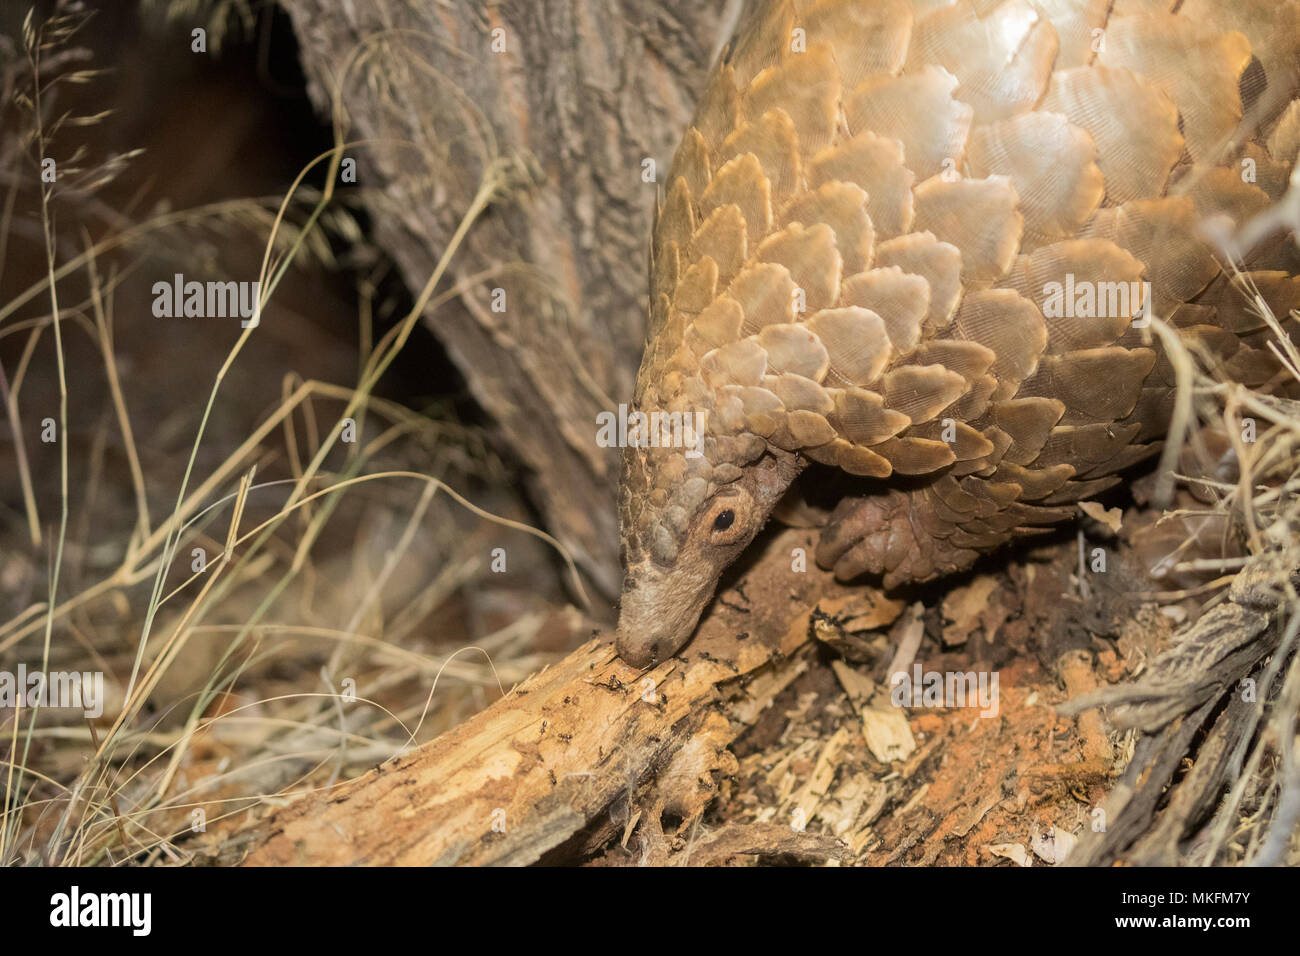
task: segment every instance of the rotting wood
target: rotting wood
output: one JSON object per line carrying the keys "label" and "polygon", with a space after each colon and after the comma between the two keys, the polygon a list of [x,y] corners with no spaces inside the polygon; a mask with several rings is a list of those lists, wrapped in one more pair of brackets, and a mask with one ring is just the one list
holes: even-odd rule
{"label": "rotting wood", "polygon": [[247,865],[303,864],[340,865],[532,864],[575,838],[590,850],[593,828],[605,839],[624,829],[630,813],[663,806],[678,814],[699,813],[712,795],[713,777],[731,759],[724,747],[749,725],[732,715],[755,716],[786,683],[782,678],[748,681],[750,677],[803,666],[796,656],[809,642],[809,619],[820,598],[842,598],[843,587],[819,569],[791,573],[791,549],[812,545],[809,531],[788,529],[775,536],[756,563],[715,602],[686,653],[642,674],[616,658],[610,640],[599,636],[531,678],[484,711],[431,742],[324,793],[307,795],[273,812],[235,841]]}

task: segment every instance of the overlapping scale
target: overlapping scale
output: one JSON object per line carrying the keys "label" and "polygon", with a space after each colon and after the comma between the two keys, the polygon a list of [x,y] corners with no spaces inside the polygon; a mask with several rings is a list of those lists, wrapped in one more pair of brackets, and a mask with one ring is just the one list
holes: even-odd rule
{"label": "overlapping scale", "polygon": [[756,257],[759,261],[778,263],[786,267],[801,297],[796,304],[796,311],[814,312],[829,307],[838,299],[841,270],[841,257],[836,247],[836,234],[825,222],[817,222],[810,226],[795,223],[767,237],[757,248]]}
{"label": "overlapping scale", "polygon": [[879,495],[840,503],[817,556],[844,577],[870,569],[894,584],[964,567],[981,551],[1069,517],[1072,503],[1113,486],[1116,472],[1156,453],[1172,404],[1172,367],[1132,320],[1153,311],[1220,360],[1225,373],[1250,384],[1273,382],[1278,370],[1255,295],[1293,330],[1288,314],[1300,305],[1295,251],[1277,239],[1255,250],[1236,283],[1222,273],[1205,225],[1239,226],[1283,195],[1300,152],[1300,0],[760,0],[750,6],[705,90],[664,185],[651,253],[651,331],[638,384],[638,406],[708,413],[703,459],[658,449],[628,454],[624,523],[629,545],[671,562],[694,508],[772,448],[786,449],[858,476],[916,476]]}
{"label": "overlapping scale", "polygon": [[[798,190],[801,175],[798,137],[795,124],[786,110],[778,107],[770,110],[753,120],[746,122],[723,141],[722,154],[727,159],[752,153],[768,180],[773,202],[778,206],[784,205]],[[691,157],[698,155],[693,149]]]}
{"label": "overlapping scale", "polygon": [[915,210],[913,190],[914,173],[905,166],[902,145],[896,141],[868,131],[830,147],[812,158],[809,171],[809,185],[814,188],[836,181],[852,183],[862,188],[867,194],[867,210],[876,234],[884,240],[911,231]]}
{"label": "overlapping scale", "polygon": [[1025,251],[1043,244],[1074,236],[1101,203],[1104,195],[1103,175],[1096,163],[1096,149],[1088,133],[1068,121],[1064,115],[1035,111],[974,129],[968,145],[968,160],[974,176],[1006,175],[1014,185],[1025,224]]}
{"label": "overlapping scale", "polygon": [[969,0],[960,0],[917,21],[904,70],[909,72],[936,63],[953,73],[959,81],[958,97],[971,105],[976,123],[987,123],[1029,110],[1038,102],[1047,83],[1058,48],[1056,32],[1050,21],[1027,0],[1006,0],[981,18]]}
{"label": "overlapping scale", "polygon": [[821,310],[809,319],[807,325],[817,336],[828,352],[829,360],[828,382],[832,384],[868,386],[876,381],[892,357],[892,346],[885,323],[877,313],[855,306]]}
{"label": "overlapping scale", "polygon": [[846,100],[845,109],[849,129],[854,132],[869,132],[901,143],[905,164],[919,180],[942,172],[946,168],[957,170],[963,160],[973,114],[970,105],[952,97],[958,85],[957,77],[941,67],[929,65],[913,73],[901,76],[885,75],[872,76],[856,87]]}
{"label": "overlapping scale", "polygon": [[826,223],[834,232],[836,249],[841,261],[844,274],[848,275],[866,268],[871,264],[875,239],[874,227],[867,210],[868,194],[858,185],[841,181],[833,181],[805,194],[784,209],[782,223]]}
{"label": "overlapping scale", "polygon": [[1089,65],[1097,48],[1104,40],[1104,27],[1112,0],[1037,0],[1037,8],[1047,16],[1056,31],[1059,46],[1055,71]]}
{"label": "overlapping scale", "polygon": [[1028,300],[1009,289],[993,289],[974,292],[965,297],[953,327],[953,335],[986,346],[996,357],[991,370],[1008,397],[1015,392],[1015,386],[1034,373],[1047,342],[1046,324],[1039,310]]}
{"label": "overlapping scale", "polygon": [[977,281],[998,279],[1008,270],[1019,248],[1024,219],[1019,207],[1019,197],[1010,179],[1004,176],[992,176],[982,179],[960,179],[953,181],[935,176],[916,187],[916,230],[931,232],[941,241],[951,244],[961,252],[964,279]]}
{"label": "overlapping scale", "polygon": [[806,150],[816,149],[829,143],[836,124],[840,101],[841,81],[831,47],[824,44],[818,44],[761,71],[742,98],[742,111],[748,118],[758,118],[771,109],[781,109],[793,120],[801,147]]}
{"label": "overlapping scale", "polygon": [[880,0],[874,3],[863,3],[852,0],[822,0],[809,6],[803,21],[808,44],[825,43],[832,50],[844,90],[851,89],[866,76],[879,73],[894,74],[901,69],[906,55],[913,23],[912,4],[906,0]]}
{"label": "overlapping scale", "polygon": [[841,286],[841,301],[847,305],[858,306],[881,315],[895,355],[903,356],[910,354],[920,342],[923,330],[922,323],[929,309],[930,297],[930,285],[923,276],[906,272],[898,266],[888,266],[850,276]]}
{"label": "overlapping scale", "polygon": [[1114,17],[1106,30],[1106,42],[1097,59],[1104,67],[1123,68],[1144,74],[1170,97],[1179,109],[1182,133],[1193,159],[1199,162],[1218,162],[1224,144],[1243,114],[1238,82],[1251,57],[1250,44],[1240,31],[1221,32],[1208,23],[1168,12]]}
{"label": "overlapping scale", "polygon": [[1099,210],[1082,232],[1084,237],[1105,239],[1126,250],[1144,264],[1146,279],[1152,283],[1152,293],[1156,314],[1167,314],[1178,305],[1192,299],[1206,287],[1220,271],[1213,252],[1201,237],[1200,221],[1190,196],[1171,196],[1157,200],[1135,200],[1121,206]]}
{"label": "overlapping scale", "polygon": [[1041,109],[1061,114],[1090,135],[1098,151],[1097,163],[1103,174],[1107,204],[1118,205],[1131,200],[1162,196],[1170,172],[1182,152],[1184,140],[1179,130],[1178,109],[1168,94],[1138,72],[1095,65],[1057,71],[1053,76]]}
{"label": "overlapping scale", "polygon": [[1109,240],[1095,239],[1071,239],[1040,248],[1019,259],[1003,283],[1034,304],[1045,318],[1048,352],[1058,354],[1076,349],[1094,348],[1112,344],[1123,334],[1145,303],[1144,266],[1141,261]]}

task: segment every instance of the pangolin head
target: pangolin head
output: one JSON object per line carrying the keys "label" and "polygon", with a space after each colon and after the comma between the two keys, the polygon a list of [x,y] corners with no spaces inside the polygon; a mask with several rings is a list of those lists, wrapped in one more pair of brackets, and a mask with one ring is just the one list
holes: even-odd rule
{"label": "pangolin head", "polygon": [[623,456],[620,514],[626,568],[617,636],[617,653],[632,666],[648,667],[675,654],[689,639],[722,574],[754,538],[799,470],[799,458],[755,433],[740,401],[724,390],[718,391],[698,369],[657,370],[647,361]]}

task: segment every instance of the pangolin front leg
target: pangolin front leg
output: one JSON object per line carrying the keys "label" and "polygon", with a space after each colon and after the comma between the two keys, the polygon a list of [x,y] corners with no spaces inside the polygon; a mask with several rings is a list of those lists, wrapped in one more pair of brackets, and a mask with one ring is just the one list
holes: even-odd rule
{"label": "pangolin front leg", "polygon": [[926,502],[907,492],[889,490],[875,496],[843,498],[832,513],[816,550],[817,564],[834,571],[838,579],[849,580],[865,573],[882,576],[886,588],[913,581],[926,581],[945,574],[961,571],[973,564],[980,552],[951,542],[934,512],[926,508]]}
{"label": "pangolin front leg", "polygon": [[[981,553],[1069,518],[1075,503],[1116,483],[1118,473],[1157,451],[1173,404],[1172,366],[1142,326],[1157,315],[1218,358],[1228,376],[1255,387],[1277,376],[1266,324],[1221,265],[1201,226],[1239,226],[1281,198],[1300,150],[1300,0],[1186,0],[1176,5],[1027,0],[939,3],[903,0],[756,0],[724,50],[671,166],[652,241],[650,337],[638,378],[635,407],[648,415],[705,422],[696,445],[655,438],[631,443],[624,457],[621,518],[627,567],[617,646],[628,662],[645,666],[676,652],[689,637],[724,568],[744,549],[807,460],[877,480],[879,494],[840,502],[824,532],[816,557],[842,577],[877,573],[890,586],[958,571]],[[1296,244],[1280,234],[1247,255],[1246,280],[1282,318],[1300,303]]]}

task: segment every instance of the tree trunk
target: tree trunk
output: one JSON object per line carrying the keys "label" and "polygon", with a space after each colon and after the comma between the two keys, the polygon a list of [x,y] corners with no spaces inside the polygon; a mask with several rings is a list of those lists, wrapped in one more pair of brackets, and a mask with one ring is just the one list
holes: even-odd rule
{"label": "tree trunk", "polygon": [[397,0],[342,5],[331,0],[287,0],[312,98],[327,113],[336,84],[349,120],[346,139],[372,141],[347,152],[358,160],[358,182],[374,224],[374,240],[395,259],[411,289],[422,288],[494,159],[531,171],[532,187],[513,189],[474,224],[442,287],[459,286],[457,298],[429,308],[425,317],[463,374],[476,400],[493,416],[502,445],[531,475],[531,491],[546,523],[608,598],[620,588],[616,496],[619,452],[595,445],[596,415],[630,399],[644,340],[649,232],[661,184],[715,49],[727,32],[725,4],[675,0],[512,0],[485,4],[461,0],[413,4]]}

